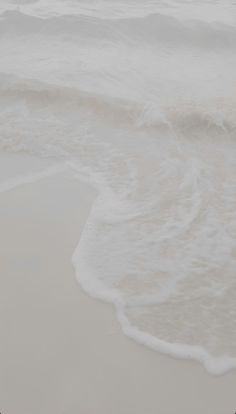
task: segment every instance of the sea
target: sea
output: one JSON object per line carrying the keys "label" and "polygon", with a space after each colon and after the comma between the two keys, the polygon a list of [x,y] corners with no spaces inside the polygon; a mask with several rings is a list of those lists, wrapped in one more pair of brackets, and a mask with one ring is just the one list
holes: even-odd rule
{"label": "sea", "polygon": [[72,258],[79,284],[90,295],[113,304],[124,334],[154,350],[175,357],[197,360],[212,374],[221,374],[236,367],[236,0],[0,0],[0,152],[29,154],[67,166],[78,179],[95,188],[97,194],[80,240]]}

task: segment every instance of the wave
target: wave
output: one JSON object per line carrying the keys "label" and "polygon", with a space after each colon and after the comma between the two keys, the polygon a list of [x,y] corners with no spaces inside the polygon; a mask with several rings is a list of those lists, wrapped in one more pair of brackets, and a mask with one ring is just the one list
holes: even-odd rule
{"label": "wave", "polygon": [[159,13],[160,11],[164,14],[169,15],[183,19],[197,19],[207,22],[223,22],[235,24],[235,7],[234,0],[225,0],[217,3],[211,0],[206,3],[204,0],[185,2],[181,2],[177,0],[162,0],[155,2],[152,0],[147,0],[144,2],[140,0],[115,0],[111,1],[103,0],[80,0],[76,1],[64,0],[51,0],[50,3],[46,0],[1,0],[0,13],[10,10],[16,10],[21,11],[33,16],[49,17],[54,16],[60,16],[69,14],[78,15],[115,20],[119,18],[128,18],[143,17]]}
{"label": "wave", "polygon": [[[118,317],[126,334],[155,349],[181,357],[197,359],[212,373],[221,373],[235,366],[236,353],[235,310],[236,161],[236,101],[233,86],[235,82],[235,27],[218,23],[205,24],[196,20],[182,20],[159,13],[147,16],[112,20],[104,18],[66,15],[43,18],[28,16],[17,11],[1,14],[0,24],[1,46],[5,56],[1,61],[0,86],[0,149],[12,152],[24,152],[55,160],[58,166],[65,165],[80,179],[86,180],[96,188],[98,193],[84,232],[73,258],[78,279],[88,293],[114,303]],[[5,191],[19,184],[19,179],[0,188]],[[41,174],[33,177],[22,177],[23,182],[39,179]],[[45,174],[57,173],[50,169]]]}
{"label": "wave", "polygon": [[143,43],[147,42],[151,44],[163,43],[172,44],[179,44],[182,46],[193,46],[202,48],[219,49],[223,48],[235,49],[236,41],[236,30],[234,26],[221,23],[206,23],[196,20],[182,21],[176,18],[162,14],[154,14],[140,18],[126,18],[113,20],[84,16],[78,16],[70,15],[47,18],[43,18],[27,15],[17,11],[8,11],[1,14],[0,25],[0,35],[12,34],[25,36],[31,34],[62,36],[69,35],[87,39],[100,39],[117,40],[132,43],[132,41]]}
{"label": "wave", "polygon": [[34,80],[21,79],[17,77],[0,74],[0,102],[2,103],[5,99],[6,103],[10,104],[10,100],[15,103],[18,101],[24,101],[28,105],[69,107],[74,109],[79,108],[92,112],[97,117],[101,116],[106,118],[107,121],[114,122],[121,122],[133,125],[137,128],[158,128],[166,130],[186,132],[192,131],[206,131],[225,135],[227,133],[233,136],[236,130],[236,101],[229,101],[229,99],[218,98],[202,102],[178,101],[178,105],[175,105],[174,96],[170,105],[162,107],[154,102],[145,102],[141,103],[103,95],[92,93],[74,88],[54,84],[47,84]]}

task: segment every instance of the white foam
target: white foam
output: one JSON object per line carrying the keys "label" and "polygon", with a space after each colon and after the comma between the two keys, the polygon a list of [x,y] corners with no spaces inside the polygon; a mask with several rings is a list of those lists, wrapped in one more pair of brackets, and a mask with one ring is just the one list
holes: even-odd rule
{"label": "white foam", "polygon": [[[232,86],[235,82],[235,46],[236,32],[226,15],[232,15],[233,3],[226,1],[216,7],[212,3],[194,2],[191,13],[186,3],[161,2],[113,2],[92,2],[46,1],[19,1],[18,11],[14,2],[3,2],[0,7],[1,55],[0,94],[0,150],[32,154],[55,161],[57,165],[31,174],[24,174],[1,184],[0,191],[8,191],[18,186],[36,181],[69,168],[75,176],[92,184],[98,193],[82,237],[73,257],[78,280],[88,293],[114,304],[123,330],[127,335],[156,350],[179,357],[199,360],[210,373],[222,373],[235,366],[236,332],[235,326],[236,212],[236,152],[235,119],[236,97]],[[206,25],[200,14],[204,9],[210,23]],[[198,10],[198,20],[192,18]]]}
{"label": "white foam", "polygon": [[115,306],[117,317],[121,325],[124,334],[141,344],[146,346],[151,349],[176,358],[189,359],[196,360],[203,364],[208,372],[214,375],[221,375],[235,368],[236,368],[236,358],[229,357],[227,355],[215,358],[203,348],[198,346],[189,346],[184,344],[174,343],[169,343],[138,329],[130,323],[129,319],[125,316],[125,301],[115,289],[106,289],[103,284],[99,282],[87,264],[83,260],[83,239],[78,245],[73,255],[72,261],[75,267],[77,278],[78,281],[86,293],[94,297],[111,303]]}

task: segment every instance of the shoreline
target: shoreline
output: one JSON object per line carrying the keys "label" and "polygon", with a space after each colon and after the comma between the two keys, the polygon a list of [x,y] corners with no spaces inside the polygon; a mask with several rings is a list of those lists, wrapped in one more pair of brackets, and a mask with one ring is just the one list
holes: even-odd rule
{"label": "shoreline", "polygon": [[[123,335],[112,306],[90,297],[85,294],[77,283],[71,260],[96,193],[86,184],[79,181],[65,171],[32,183],[27,183],[0,194],[1,257],[0,315],[1,339],[0,366],[0,411],[4,414],[47,414],[57,412],[72,414],[150,414],[168,414],[173,412],[181,414],[208,414],[235,413],[235,394],[236,370],[217,377],[209,375],[199,363],[164,356],[143,346]],[[1,154],[1,180],[12,179],[20,174],[39,171],[50,166],[50,161],[38,160],[37,166],[34,157]]]}

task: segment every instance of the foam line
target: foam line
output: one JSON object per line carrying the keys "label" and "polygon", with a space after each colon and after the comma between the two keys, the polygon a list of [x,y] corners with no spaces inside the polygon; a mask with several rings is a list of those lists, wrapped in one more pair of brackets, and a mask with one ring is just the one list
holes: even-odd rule
{"label": "foam line", "polygon": [[47,168],[42,171],[19,176],[7,180],[0,184],[0,193],[2,193],[10,191],[20,186],[30,184],[51,176],[52,176],[64,171],[66,167],[65,163],[61,164],[59,164]]}

